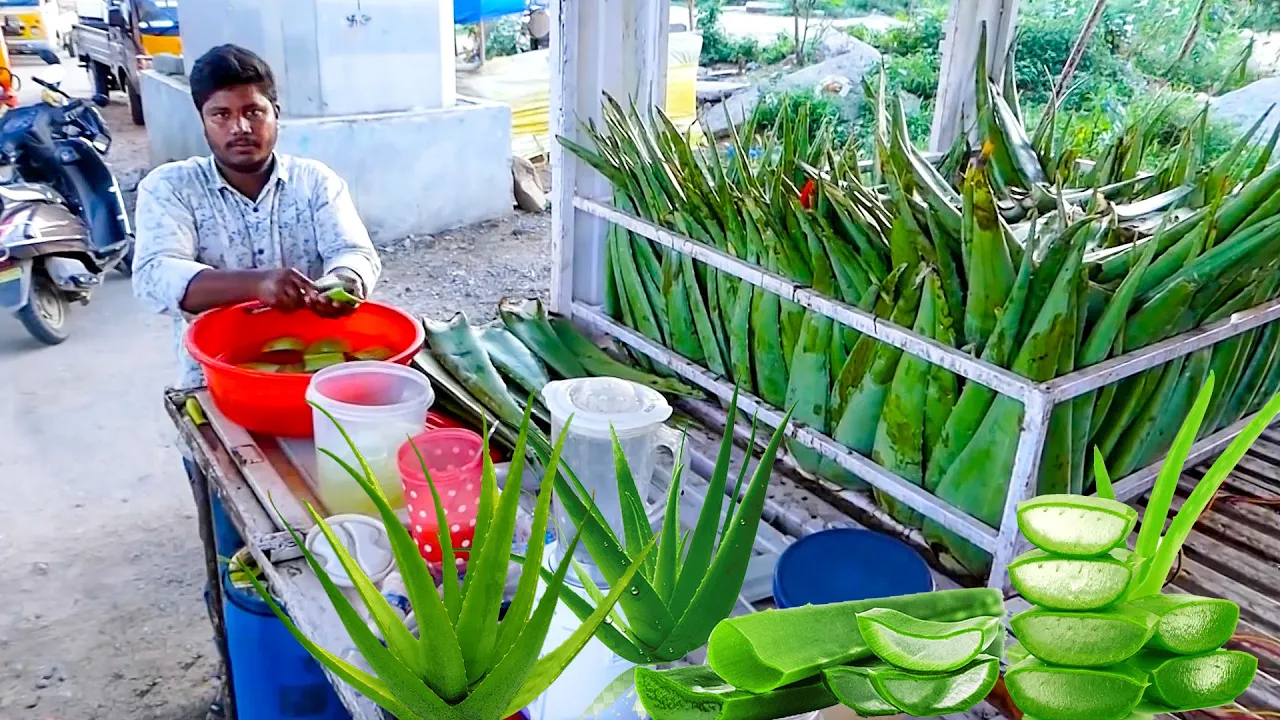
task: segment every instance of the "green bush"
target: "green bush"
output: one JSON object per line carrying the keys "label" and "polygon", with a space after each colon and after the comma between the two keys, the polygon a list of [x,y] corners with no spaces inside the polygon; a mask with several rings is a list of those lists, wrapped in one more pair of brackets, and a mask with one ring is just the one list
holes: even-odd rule
{"label": "green bush", "polygon": [[530,50],[530,44],[519,16],[506,16],[485,24],[486,28],[486,54],[489,58],[514,55]]}

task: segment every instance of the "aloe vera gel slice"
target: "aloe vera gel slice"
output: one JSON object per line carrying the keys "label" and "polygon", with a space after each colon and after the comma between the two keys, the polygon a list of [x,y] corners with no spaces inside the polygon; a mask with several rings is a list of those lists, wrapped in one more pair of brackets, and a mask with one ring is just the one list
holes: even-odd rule
{"label": "aloe vera gel slice", "polygon": [[304,372],[314,372],[318,370],[345,362],[345,355],[340,352],[333,352],[329,353],[309,354],[304,356]]}
{"label": "aloe vera gel slice", "polygon": [[1132,604],[1154,613],[1159,619],[1153,635],[1148,644],[1152,648],[1179,654],[1199,654],[1222,647],[1234,635],[1239,619],[1239,606],[1230,601],[1185,594],[1152,595],[1134,601]]}
{"label": "aloe vera gel slice", "polygon": [[889,665],[879,664],[872,666],[844,666],[825,669],[823,675],[826,685],[840,704],[851,709],[862,717],[867,718],[899,714],[901,710],[881,696],[871,680],[871,674],[876,671],[889,669]]}
{"label": "aloe vera gel slice", "polygon": [[262,353],[282,352],[283,351],[302,352],[306,346],[304,342],[298,338],[289,336],[274,339],[265,343],[261,349]]}
{"label": "aloe vera gel slice", "polygon": [[1105,668],[1074,668],[1049,665],[1035,658],[1029,658],[1012,667],[1005,675],[1006,686],[1017,707],[1029,716],[1046,720],[1126,720],[1141,700],[1148,683],[1146,673],[1127,663]]}
{"label": "aloe vera gel slice", "polygon": [[811,712],[835,705],[838,701],[823,683],[820,675],[762,694],[753,694],[730,686],[708,666],[687,666],[661,671],[643,667],[637,668],[635,678],[637,693],[647,713],[655,720],[768,720]]}
{"label": "aloe vera gel slice", "polygon": [[1174,655],[1149,651],[1135,658],[1135,664],[1150,674],[1150,685],[1146,692],[1147,698],[1173,708],[1197,708],[1214,707],[1232,702],[1252,684],[1257,670],[1258,659],[1249,653],[1230,650],[1218,650],[1204,654],[1192,656]]}
{"label": "aloe vera gel slice", "polygon": [[1020,503],[1017,512],[1018,525],[1025,537],[1036,547],[1048,552],[1073,557],[1091,557],[1101,555],[1122,544],[1137,522],[1137,512],[1129,506],[1114,500],[1090,496],[1064,495],[1045,495]]}
{"label": "aloe vera gel slice", "polygon": [[876,656],[896,667],[918,672],[939,673],[957,670],[968,664],[1004,631],[999,618],[985,616],[957,622],[940,622],[918,619],[889,608],[876,608],[857,615],[857,624],[863,638]]}
{"label": "aloe vera gel slice", "polygon": [[994,657],[982,655],[966,668],[951,673],[932,675],[921,675],[894,668],[889,668],[871,675],[872,683],[880,695],[907,714],[918,717],[930,717],[950,713],[967,711],[988,695],[999,677],[999,661]]}
{"label": "aloe vera gel slice", "polygon": [[1131,579],[1131,570],[1126,561],[1130,553],[1126,550],[1113,550],[1102,556],[1091,558],[1071,558],[1054,555],[1036,548],[1013,559],[1008,568],[1011,583],[1028,601],[1049,609],[1081,611],[1097,610],[1113,604],[1122,597]]}
{"label": "aloe vera gel slice", "polygon": [[1080,667],[1104,667],[1121,662],[1138,653],[1153,636],[1158,617],[1153,613],[1131,604],[1124,604],[1106,611],[1070,612],[1034,608],[1015,615],[1011,621],[1012,631],[1026,650],[1047,663]]}
{"label": "aloe vera gel slice", "polygon": [[725,620],[719,623],[711,634],[708,646],[708,663],[729,685],[753,692],[764,692],[817,674],[824,668],[849,664],[871,656],[872,652],[858,628],[857,615],[876,608],[892,608],[915,618],[939,621],[956,621],[985,616],[1003,617],[1005,611],[1001,592],[989,588],[963,589],[759,612]]}

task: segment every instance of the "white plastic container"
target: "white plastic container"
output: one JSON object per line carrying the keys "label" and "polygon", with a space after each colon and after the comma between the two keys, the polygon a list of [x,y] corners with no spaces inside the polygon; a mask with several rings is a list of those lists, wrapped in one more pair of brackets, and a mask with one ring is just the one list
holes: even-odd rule
{"label": "white plastic container", "polygon": [[[398,449],[413,435],[422,431],[434,396],[428,377],[412,368],[391,363],[370,361],[345,363],[321,370],[311,378],[306,398],[328,411],[347,433],[372,470],[393,508],[403,507],[403,491],[397,460]],[[314,440],[317,454],[316,492],[330,514],[353,513],[376,515],[376,508],[358,483],[336,462],[322,451],[326,449],[359,471],[358,461],[335,423],[321,411],[313,409]]]}
{"label": "white plastic container", "polygon": [[[551,437],[557,438],[567,419],[572,417],[561,458],[595,499],[599,510],[620,539],[623,535],[610,428],[618,437],[633,476],[643,491],[653,474],[655,459],[656,433],[672,412],[670,405],[655,389],[617,378],[599,377],[566,380],[549,383],[543,390],[543,397],[551,416]],[[604,579],[598,572],[585,547],[580,544],[576,555],[598,584],[604,585]],[[557,500],[554,505],[559,528],[565,533],[573,533],[574,525]]]}

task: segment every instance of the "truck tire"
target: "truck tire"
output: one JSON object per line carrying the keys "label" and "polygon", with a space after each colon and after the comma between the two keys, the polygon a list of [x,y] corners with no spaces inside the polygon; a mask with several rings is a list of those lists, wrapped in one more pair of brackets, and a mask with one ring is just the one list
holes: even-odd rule
{"label": "truck tire", "polygon": [[93,82],[94,93],[109,96],[111,88],[111,69],[106,65],[96,61],[90,60],[90,70]]}
{"label": "truck tire", "polygon": [[130,113],[132,121],[135,125],[142,126],[146,125],[143,110],[142,100],[139,89],[135,88],[134,83],[130,81],[126,78],[124,83],[127,95]]}

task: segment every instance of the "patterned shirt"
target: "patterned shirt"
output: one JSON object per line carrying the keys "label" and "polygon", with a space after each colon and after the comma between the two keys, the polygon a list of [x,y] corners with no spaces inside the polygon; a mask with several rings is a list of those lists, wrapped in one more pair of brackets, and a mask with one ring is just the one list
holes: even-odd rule
{"label": "patterned shirt", "polygon": [[205,384],[200,368],[182,343],[190,315],[180,308],[188,286],[197,273],[210,268],[237,270],[293,267],[314,281],[340,267],[349,270],[361,280],[365,294],[371,293],[381,271],[381,262],[357,213],[346,183],[321,162],[276,154],[272,176],[256,200],[248,198],[226,182],[210,156],[165,164],[151,172],[138,186],[133,286],[136,296],[154,311],[175,317],[175,342],[180,371],[177,388],[187,389]]}

